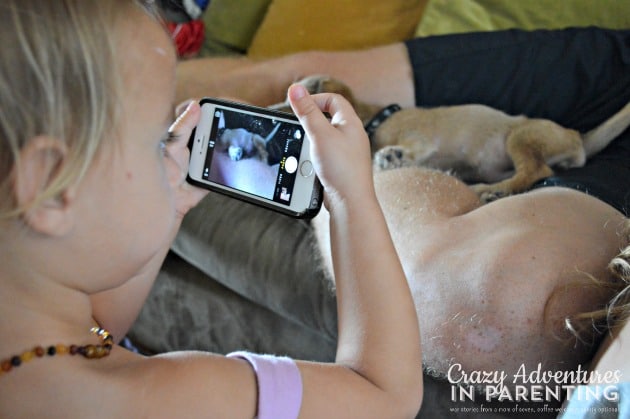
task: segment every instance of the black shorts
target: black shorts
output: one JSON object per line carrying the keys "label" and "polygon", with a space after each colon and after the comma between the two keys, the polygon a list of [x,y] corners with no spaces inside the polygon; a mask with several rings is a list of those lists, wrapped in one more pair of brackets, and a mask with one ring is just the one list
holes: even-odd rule
{"label": "black shorts", "polygon": [[[417,38],[406,42],[414,74],[416,105],[427,107],[474,103],[484,104],[511,114],[550,119],[566,127],[585,132],[595,127],[630,102],[630,30],[618,31],[593,28],[526,31],[514,30]],[[579,190],[599,198],[630,216],[630,129],[619,136],[609,147],[590,159],[584,167],[557,172],[554,176],[538,182],[534,187],[549,186],[564,186]]]}

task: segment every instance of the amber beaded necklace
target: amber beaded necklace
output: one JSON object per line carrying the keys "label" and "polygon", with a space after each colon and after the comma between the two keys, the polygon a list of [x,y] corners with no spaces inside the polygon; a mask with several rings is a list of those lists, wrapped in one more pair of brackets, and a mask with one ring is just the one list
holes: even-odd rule
{"label": "amber beaded necklace", "polygon": [[0,362],[0,376],[4,375],[19,366],[36,358],[40,358],[46,356],[64,355],[66,354],[75,355],[79,354],[88,359],[99,359],[108,356],[113,346],[113,336],[105,329],[98,327],[94,327],[89,330],[101,339],[102,344],[94,345],[90,344],[81,346],[75,345],[66,345],[60,344],[47,347],[37,346],[30,350],[22,353],[21,355],[15,355]]}

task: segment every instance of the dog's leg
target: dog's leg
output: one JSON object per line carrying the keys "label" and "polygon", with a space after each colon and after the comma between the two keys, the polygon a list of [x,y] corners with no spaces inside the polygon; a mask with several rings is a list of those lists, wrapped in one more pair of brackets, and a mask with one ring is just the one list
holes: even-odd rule
{"label": "dog's leg", "polygon": [[252,134],[252,143],[256,151],[256,157],[262,161],[262,162],[267,163],[269,154],[266,147],[267,145],[266,139],[257,134]]}
{"label": "dog's leg", "polygon": [[512,130],[506,140],[506,153],[512,161],[515,172],[512,177],[498,183],[473,185],[472,187],[482,201],[487,202],[515,193],[520,193],[530,188],[536,181],[552,175],[553,171],[550,166],[569,167],[576,167],[584,164],[584,151],[581,138],[577,131],[564,128],[549,120],[528,120]]}
{"label": "dog's leg", "polygon": [[487,203],[508,195],[525,191],[527,189],[538,180],[549,176],[553,174],[552,170],[547,164],[545,160],[544,152],[538,139],[525,136],[518,132],[509,135],[506,144],[506,151],[513,163],[515,171],[514,176],[499,182],[491,184],[478,184],[471,186],[480,198],[482,202]]}
{"label": "dog's leg", "polygon": [[[257,134],[253,134],[253,143],[258,152],[257,154],[261,161],[265,163],[271,164],[269,160],[271,152],[273,159],[273,150],[270,150],[269,145],[270,141],[272,141],[282,124],[277,122],[274,127],[270,133],[264,138]],[[275,157],[279,160],[281,156]]]}

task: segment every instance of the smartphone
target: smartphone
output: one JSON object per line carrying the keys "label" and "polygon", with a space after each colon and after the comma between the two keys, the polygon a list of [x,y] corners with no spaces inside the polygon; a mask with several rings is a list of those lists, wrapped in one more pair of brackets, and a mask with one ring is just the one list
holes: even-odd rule
{"label": "smartphone", "polygon": [[317,177],[311,160],[309,138],[296,117],[288,113],[211,98],[204,98],[200,101],[201,111],[200,121],[191,136],[189,143],[191,154],[188,177],[189,183],[297,218],[313,218],[319,211],[323,201],[323,188]]}

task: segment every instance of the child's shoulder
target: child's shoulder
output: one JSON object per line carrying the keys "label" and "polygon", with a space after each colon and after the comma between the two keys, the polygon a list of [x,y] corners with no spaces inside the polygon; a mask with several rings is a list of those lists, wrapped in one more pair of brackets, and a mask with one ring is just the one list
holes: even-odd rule
{"label": "child's shoulder", "polygon": [[226,405],[227,400],[233,400],[234,389],[238,389],[244,404],[235,408],[240,409],[255,408],[256,380],[247,362],[201,352],[175,352],[158,356],[148,357],[128,351],[119,347],[114,347],[109,356],[99,359],[87,359],[70,356],[58,356],[31,360],[28,364],[0,376],[0,417],[41,417],[45,413],[57,417],[171,417],[186,416],[186,409],[191,413],[219,411],[231,410],[233,403]]}

